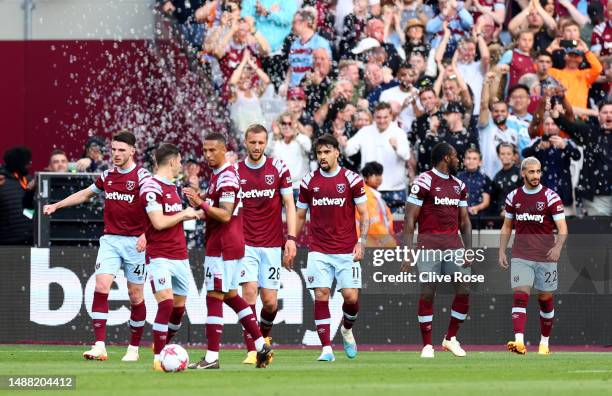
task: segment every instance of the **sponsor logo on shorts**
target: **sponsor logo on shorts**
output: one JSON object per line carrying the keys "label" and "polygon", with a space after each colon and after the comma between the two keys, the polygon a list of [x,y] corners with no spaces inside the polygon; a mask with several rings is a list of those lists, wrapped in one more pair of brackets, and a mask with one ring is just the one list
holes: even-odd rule
{"label": "sponsor logo on shorts", "polygon": [[164,279],[166,278],[160,278],[159,277],[158,282],[160,285],[164,285],[166,280]]}
{"label": "sponsor logo on shorts", "polygon": [[95,265],[95,269],[98,270],[99,270],[101,265],[98,261]]}
{"label": "sponsor logo on shorts", "polygon": [[518,282],[519,280],[519,276],[517,275],[515,276],[514,276],[513,280],[514,282]]}
{"label": "sponsor logo on shorts", "polygon": [[308,276],[308,281],[309,283],[313,283],[314,281],[314,276]]}
{"label": "sponsor logo on shorts", "polygon": [[244,277],[246,273],[244,269],[242,271],[241,269],[240,277]]}
{"label": "sponsor logo on shorts", "polygon": [[126,182],[126,187],[128,191],[132,191],[135,187],[136,185],[135,181],[131,180],[130,180]]}
{"label": "sponsor logo on shorts", "polygon": [[346,184],[342,183],[338,184],[337,183],[336,188],[338,193],[344,193],[346,189]]}

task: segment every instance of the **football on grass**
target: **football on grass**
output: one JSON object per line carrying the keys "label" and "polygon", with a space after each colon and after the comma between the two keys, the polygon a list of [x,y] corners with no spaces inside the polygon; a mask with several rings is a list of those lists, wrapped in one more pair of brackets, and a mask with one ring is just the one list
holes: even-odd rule
{"label": "football on grass", "polygon": [[167,344],[162,350],[160,354],[161,363],[162,367],[165,372],[179,372],[185,370],[189,362],[189,357],[187,352],[184,348],[179,345],[175,344]]}

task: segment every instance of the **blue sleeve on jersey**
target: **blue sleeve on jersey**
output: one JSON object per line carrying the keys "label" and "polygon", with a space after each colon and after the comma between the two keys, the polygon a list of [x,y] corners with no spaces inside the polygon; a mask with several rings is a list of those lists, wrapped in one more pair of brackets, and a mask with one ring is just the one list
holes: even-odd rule
{"label": "blue sleeve on jersey", "polygon": [[298,201],[296,205],[298,207],[296,208],[304,209],[308,209],[309,207],[310,206],[306,203],[304,203],[300,201]]}
{"label": "blue sleeve on jersey", "polygon": [[422,206],[423,205],[423,201],[418,199],[412,195],[410,195],[407,200],[407,202],[418,206]]}
{"label": "blue sleeve on jersey", "polygon": [[354,197],[354,202],[355,204],[359,204],[367,202],[367,197],[368,196],[364,195],[363,196],[355,198]]}
{"label": "blue sleeve on jersey", "polygon": [[98,194],[102,193],[103,191],[98,188],[97,188],[95,184],[91,184],[89,187],[90,190],[95,193]]}

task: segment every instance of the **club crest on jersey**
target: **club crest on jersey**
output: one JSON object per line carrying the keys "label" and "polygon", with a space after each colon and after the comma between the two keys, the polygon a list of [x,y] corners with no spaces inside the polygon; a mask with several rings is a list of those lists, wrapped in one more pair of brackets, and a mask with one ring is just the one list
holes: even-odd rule
{"label": "club crest on jersey", "polygon": [[538,211],[542,211],[544,209],[544,205],[545,203],[540,201],[536,203],[536,208]]}
{"label": "club crest on jersey", "polygon": [[131,180],[130,180],[126,182],[126,187],[128,191],[132,191],[135,187],[136,185],[135,181]]}
{"label": "club crest on jersey", "polygon": [[274,175],[272,174],[270,175],[265,175],[265,180],[266,184],[271,185],[274,183]]}
{"label": "club crest on jersey", "polygon": [[460,186],[454,186],[454,191],[458,194],[460,194]]}
{"label": "club crest on jersey", "polygon": [[342,183],[341,184],[337,184],[336,187],[338,193],[344,193],[346,189],[346,184]]}

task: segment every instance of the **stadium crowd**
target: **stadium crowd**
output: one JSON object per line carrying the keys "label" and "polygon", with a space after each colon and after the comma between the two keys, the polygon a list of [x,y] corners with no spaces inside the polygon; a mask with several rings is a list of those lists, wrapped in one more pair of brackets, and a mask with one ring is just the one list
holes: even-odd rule
{"label": "stadium crowd", "polygon": [[[560,0],[317,0],[171,0],[160,0],[158,11],[176,20],[193,56],[197,56],[219,91],[231,122],[235,151],[241,154],[245,129],[256,122],[269,129],[268,155],[287,162],[296,194],[301,179],[314,167],[313,139],[330,132],[341,143],[341,165],[364,174],[372,204],[377,233],[394,233],[386,206],[394,213],[402,213],[411,181],[419,174],[431,168],[430,150],[438,142],[448,142],[456,148],[461,162],[459,177],[469,188],[469,214],[502,218],[505,196],[522,182],[517,165],[524,157],[535,156],[543,165],[542,183],[560,194],[568,215],[612,215],[612,1]],[[31,243],[31,226],[21,212],[31,206],[33,185],[27,166],[31,159],[27,148],[6,150],[0,174],[0,224],[0,244]],[[51,152],[49,171],[99,171],[105,169],[101,140],[88,140],[83,158],[72,164],[61,150]],[[193,161],[185,164],[185,183],[198,186],[198,164]]]}

